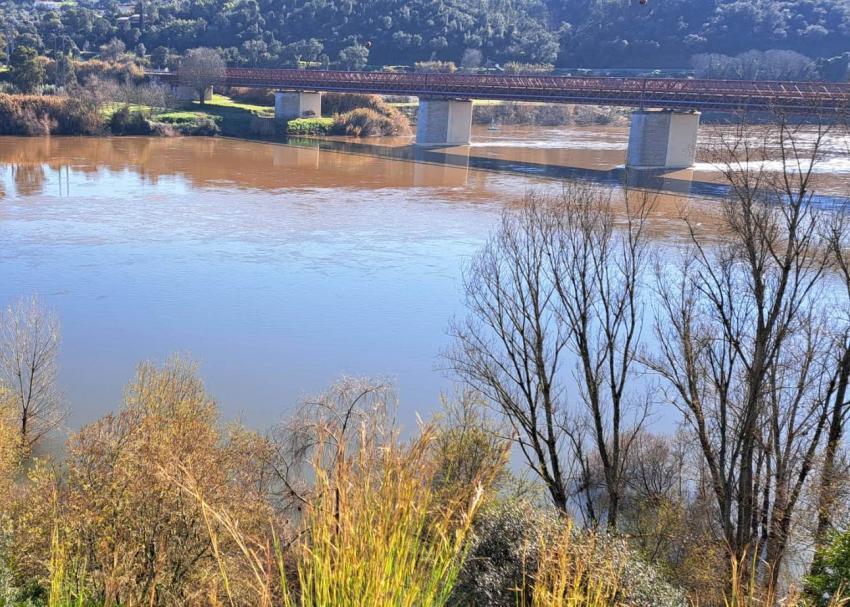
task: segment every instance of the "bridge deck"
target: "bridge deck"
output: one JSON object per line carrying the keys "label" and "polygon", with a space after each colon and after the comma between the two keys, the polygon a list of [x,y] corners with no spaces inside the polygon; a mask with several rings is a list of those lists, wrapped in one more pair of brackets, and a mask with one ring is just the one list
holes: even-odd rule
{"label": "bridge deck", "polygon": [[[608,105],[632,107],[655,107],[696,110],[741,110],[836,115],[850,110],[850,84],[811,82],[784,82],[602,77],[574,77],[527,75],[485,75],[328,71],[285,69],[262,69],[228,68],[225,79],[218,84],[244,87],[367,93],[438,98],[484,99]],[[176,81],[177,73],[153,71],[149,74]]]}

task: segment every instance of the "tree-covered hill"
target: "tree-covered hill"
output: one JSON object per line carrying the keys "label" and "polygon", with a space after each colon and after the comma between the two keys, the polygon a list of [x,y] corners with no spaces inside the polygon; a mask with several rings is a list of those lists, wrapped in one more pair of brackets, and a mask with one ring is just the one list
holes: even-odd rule
{"label": "tree-covered hill", "polygon": [[577,67],[689,67],[693,55],[711,53],[733,55],[749,50],[790,49],[815,58],[829,58],[850,50],[850,3],[846,0],[649,0],[645,6],[637,0],[148,0],[120,3],[110,0],[70,0],[62,1],[4,0],[0,2],[0,33],[10,48],[18,39],[48,54],[59,51],[95,51],[117,37],[129,50],[159,50],[159,58],[197,46],[221,47],[229,63],[248,65],[291,65],[300,60],[338,62],[345,66],[410,64],[429,59],[471,63],[515,61]]}
{"label": "tree-covered hill", "polygon": [[675,66],[686,64],[692,55],[702,53],[718,53],[733,55],[754,49],[759,50],[778,49],[793,50],[815,58],[831,57],[850,50],[850,1],[837,0],[649,0],[646,6],[640,8],[637,2],[565,0],[551,2],[550,6],[557,21],[571,24],[561,28],[561,61],[568,65]]}

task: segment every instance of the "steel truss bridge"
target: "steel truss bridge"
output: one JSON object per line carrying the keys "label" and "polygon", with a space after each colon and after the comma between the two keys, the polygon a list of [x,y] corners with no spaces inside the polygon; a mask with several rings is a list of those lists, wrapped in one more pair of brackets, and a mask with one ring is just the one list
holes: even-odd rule
{"label": "steel truss bridge", "polygon": [[[779,113],[833,116],[842,115],[850,109],[850,84],[810,82],[747,81],[608,77],[575,77],[532,75],[486,75],[339,71],[321,70],[228,68],[224,78],[215,83],[219,85],[305,91],[368,93],[387,95],[414,96],[431,99],[482,99],[676,109],[710,111],[765,111]],[[176,72],[148,71],[149,75],[177,84],[180,77]]]}

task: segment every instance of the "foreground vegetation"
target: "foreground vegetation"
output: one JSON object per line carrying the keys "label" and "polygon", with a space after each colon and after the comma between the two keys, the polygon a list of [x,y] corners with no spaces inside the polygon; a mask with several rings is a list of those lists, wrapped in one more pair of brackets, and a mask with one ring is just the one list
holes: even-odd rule
{"label": "foreground vegetation", "polygon": [[[625,540],[599,530],[584,530],[538,501],[534,489],[513,477],[506,467],[509,442],[499,437],[476,401],[467,396],[447,407],[442,415],[402,438],[393,422],[394,400],[390,386],[363,380],[345,379],[306,405],[292,419],[263,434],[222,423],[192,364],[176,358],[160,367],[142,363],[119,410],[71,435],[64,462],[22,456],[15,420],[14,394],[6,393],[2,411],[2,543],[0,547],[0,599],[3,605],[94,606],[121,605],[385,606],[501,605],[538,607],[619,605],[684,607],[688,597]],[[45,321],[49,318],[36,302],[24,302],[4,316],[15,315],[35,339],[27,345],[46,355]],[[758,586],[740,578],[729,586],[728,601],[740,605],[764,605]],[[827,603],[837,606],[845,604],[836,591]],[[845,538],[835,548],[846,560]],[[722,570],[704,572],[720,579]],[[48,418],[38,415],[39,429]],[[800,595],[789,604],[804,604]]]}
{"label": "foreground vegetation", "polygon": [[[30,459],[23,479],[15,469],[21,465],[11,394],[3,401],[3,515],[2,572],[4,605],[412,605],[483,604],[484,599],[506,604],[553,605],[552,596],[580,604],[608,604],[616,595],[639,596],[661,591],[682,599],[650,570],[637,580],[624,573],[641,560],[610,537],[576,530],[566,521],[507,493],[514,484],[505,467],[508,444],[489,433],[475,403],[467,401],[402,440],[392,421],[393,397],[388,386],[347,379],[305,407],[292,420],[262,435],[237,426],[221,427],[215,405],[204,390],[193,366],[176,358],[162,367],[142,364],[119,411],[81,429],[69,439],[67,460]],[[37,338],[17,347],[34,347],[41,357],[56,340],[36,302],[23,302],[3,318]],[[504,579],[490,575],[483,584],[477,577],[495,559],[502,568],[505,548],[517,559]],[[506,521],[521,534],[507,539],[491,521]]]}

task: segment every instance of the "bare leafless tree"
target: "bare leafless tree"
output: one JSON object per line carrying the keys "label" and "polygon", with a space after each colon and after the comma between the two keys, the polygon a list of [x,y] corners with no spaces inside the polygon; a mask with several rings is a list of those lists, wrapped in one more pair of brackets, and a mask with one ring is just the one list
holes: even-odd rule
{"label": "bare leafless tree", "polygon": [[392,437],[395,431],[394,414],[397,407],[397,397],[393,386],[388,382],[375,379],[343,377],[325,392],[302,402],[293,416],[272,430],[270,440],[276,447],[276,454],[271,464],[278,488],[279,505],[286,510],[297,510],[307,501],[311,491],[310,476],[304,473],[307,466],[320,462],[326,470],[332,471],[340,461],[351,456],[351,451],[360,448],[363,432],[368,432],[370,441],[380,444]]}
{"label": "bare leafless tree", "polygon": [[647,257],[646,222],[653,205],[652,195],[626,192],[620,226],[610,193],[580,185],[570,185],[552,210],[551,219],[554,228],[547,242],[548,261],[559,302],[558,311],[568,329],[570,347],[578,359],[576,370],[580,398],[590,424],[572,424],[568,430],[575,445],[581,441],[575,435],[587,428],[603,473],[608,526],[616,528],[623,472],[632,442],[648,413],[648,400],[639,397],[634,385],[630,385],[641,331],[642,307],[640,288]]}
{"label": "bare leafless tree", "polygon": [[831,318],[835,329],[832,361],[835,369],[832,379],[834,390],[830,404],[828,428],[818,491],[818,516],[815,534],[816,544],[821,545],[826,541],[833,524],[839,491],[839,476],[838,471],[840,450],[844,441],[846,428],[850,415],[850,393],[847,388],[850,383],[850,311],[850,219],[848,215],[850,208],[845,208],[834,215],[828,231],[829,247],[832,253],[839,280],[838,310],[845,310],[844,315]]}
{"label": "bare leafless tree", "polygon": [[564,419],[566,408],[563,380],[563,358],[568,345],[569,331],[558,312],[556,288],[547,270],[547,243],[550,227],[545,209],[546,199],[529,193],[518,211],[505,213],[498,231],[474,260],[465,274],[466,303],[470,313],[468,319],[452,326],[456,346],[446,354],[454,369],[464,381],[483,394],[503,411],[516,434],[516,441],[530,466],[545,484],[556,507],[567,511],[569,494],[566,472]]}
{"label": "bare leafless tree", "polygon": [[[571,184],[558,196],[527,194],[519,209],[505,212],[499,230],[465,273],[466,302],[470,313],[466,320],[451,327],[456,346],[446,355],[460,377],[496,404],[512,425],[526,460],[545,483],[555,505],[565,512],[577,487],[582,508],[590,521],[616,526],[623,470],[634,432],[646,416],[646,401],[626,398],[626,386],[631,375],[640,333],[640,277],[645,261],[644,225],[651,205],[643,195],[638,205],[628,195],[622,214],[618,216],[610,194],[592,186]],[[602,467],[606,517],[594,507],[591,459],[598,457]],[[576,384],[573,404],[570,400],[570,388]]]}
{"label": "bare leafless tree", "polygon": [[211,86],[222,81],[225,77],[226,65],[220,54],[213,49],[207,48],[198,48],[189,50],[181,61],[179,69],[179,80],[183,85],[193,88],[198,94],[200,102],[203,106],[205,99],[205,91]]}
{"label": "bare leafless tree", "polygon": [[99,111],[111,104],[121,100],[121,88],[115,80],[107,78],[100,78],[95,75],[90,75],[79,92],[80,97],[95,107]]}
{"label": "bare leafless tree", "polygon": [[814,173],[827,129],[809,131],[784,123],[757,131],[742,126],[731,135],[723,134],[712,156],[731,190],[723,206],[719,243],[686,218],[691,243],[677,269],[663,264],[658,267],[659,309],[655,330],[659,352],[645,361],[666,381],[668,400],[680,409],[699,446],[717,504],[720,535],[735,557],[743,560],[746,554],[764,554],[769,573],[764,582],[774,585],[779,574],[795,509],[814,466],[826,423],[826,403],[834,390],[826,360],[830,342],[818,304],[827,257],[822,235],[822,219],[812,194]]}
{"label": "bare leafless tree", "polygon": [[172,101],[167,86],[157,83],[149,83],[137,84],[131,82],[119,85],[115,101],[119,101],[125,105],[142,107],[153,115],[163,111],[171,105]]}
{"label": "bare leafless tree", "polygon": [[19,424],[19,437],[23,448],[29,450],[43,437],[59,425],[63,417],[62,403],[56,382],[56,360],[60,341],[59,324],[54,314],[45,308],[36,297],[17,301],[0,313],[0,381],[12,395]]}

